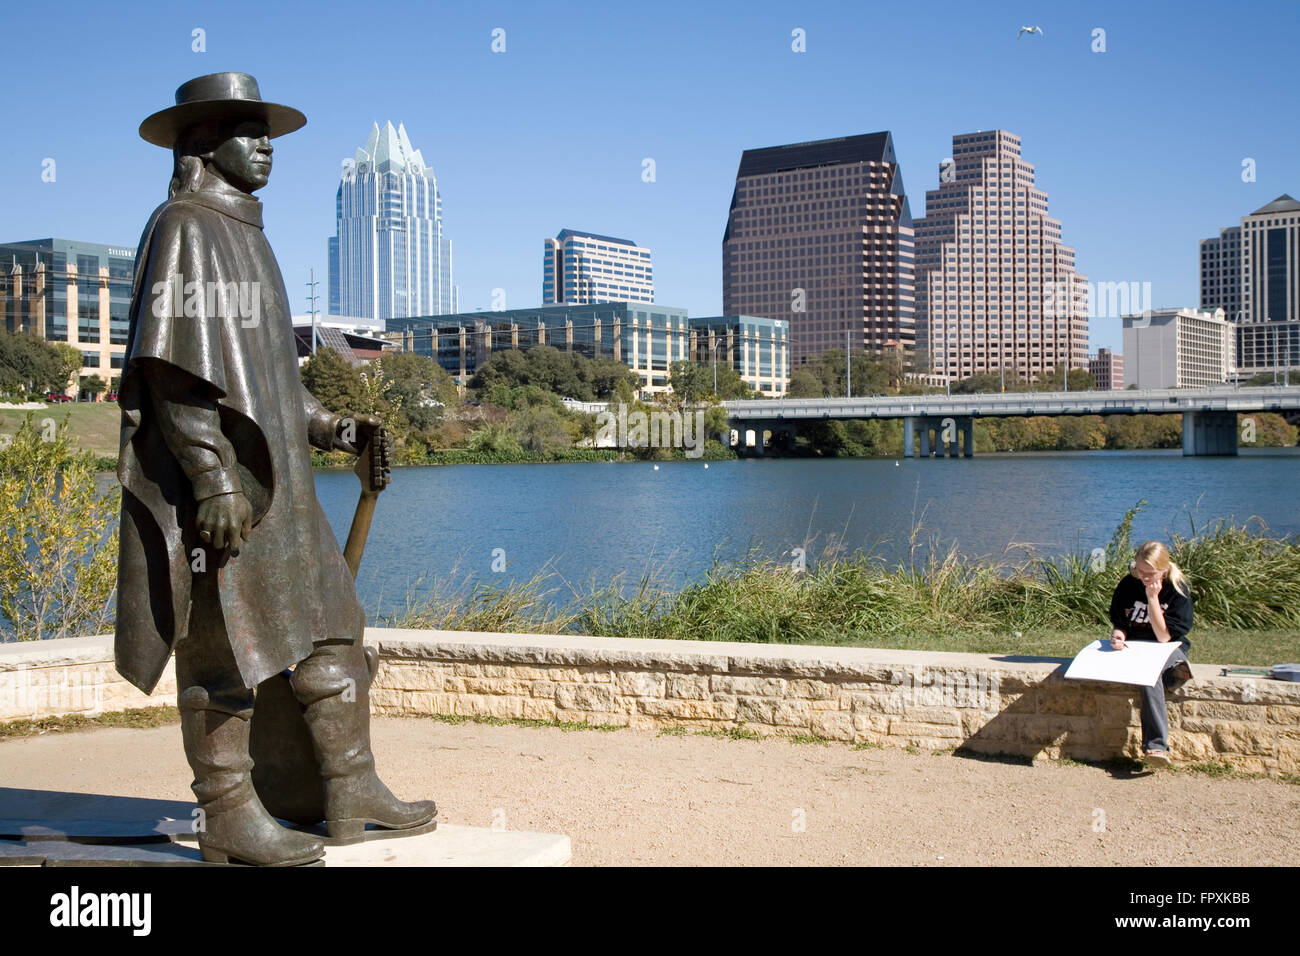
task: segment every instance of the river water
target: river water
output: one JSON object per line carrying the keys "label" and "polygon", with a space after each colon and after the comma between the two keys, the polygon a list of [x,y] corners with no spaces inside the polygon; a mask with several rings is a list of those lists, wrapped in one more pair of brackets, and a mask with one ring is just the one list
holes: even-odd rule
{"label": "river water", "polygon": [[[1189,534],[1216,519],[1262,519],[1270,534],[1300,534],[1300,450],[1270,449],[1244,452],[1237,458],[1184,458],[1179,451],[990,454],[969,459],[781,459],[699,462],[446,466],[395,469],[390,487],[380,497],[357,584],[368,614],[388,614],[437,585],[441,591],[474,582],[501,584],[553,570],[552,587],[603,585],[620,573],[633,582],[650,569],[676,586],[698,578],[715,560],[734,561],[747,555],[789,561],[801,547],[810,565],[830,547],[878,554],[891,564],[908,560],[913,529],[920,525],[920,547],[955,545],[968,558],[1022,558],[1028,549],[1047,555],[1104,548],[1127,508],[1146,498],[1148,504],[1133,522],[1133,541]],[[315,477],[320,500],[341,542],[347,533],[358,495],[358,480],[348,471],[319,471]]]}

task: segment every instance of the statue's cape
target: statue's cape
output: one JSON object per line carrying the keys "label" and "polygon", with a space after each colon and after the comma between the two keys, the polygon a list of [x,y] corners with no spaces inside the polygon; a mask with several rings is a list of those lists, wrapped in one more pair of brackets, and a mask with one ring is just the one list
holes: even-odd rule
{"label": "statue's cape", "polygon": [[[201,192],[177,195],[156,209],[145,228],[137,254],[128,339],[118,397],[122,412],[118,475],[123,491],[120,540],[115,653],[118,672],[148,694],[157,684],[175,643],[186,635],[191,605],[192,562],[201,546],[194,529],[195,504],[189,481],[163,440],[142,371],[144,363],[165,363],[166,371],[217,403],[223,432],[234,447],[242,488],[252,507],[255,526],[269,509],[275,488],[265,426],[258,418],[268,406],[247,369],[238,308],[222,302],[211,315],[206,291],[218,282],[224,290],[249,279],[248,250],[233,248],[218,218],[236,212],[242,221],[261,227],[259,202],[250,198],[242,200]],[[191,285],[189,293],[174,281],[178,276]]]}

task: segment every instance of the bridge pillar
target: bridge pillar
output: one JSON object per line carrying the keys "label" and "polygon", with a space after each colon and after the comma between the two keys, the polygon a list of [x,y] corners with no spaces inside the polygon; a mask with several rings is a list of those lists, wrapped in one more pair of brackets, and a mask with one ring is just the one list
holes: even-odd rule
{"label": "bridge pillar", "polygon": [[930,419],[922,419],[921,438],[921,456],[927,458],[931,457],[931,450],[930,439],[931,427]]}
{"label": "bridge pillar", "polygon": [[962,446],[961,451],[963,457],[969,458],[973,457],[973,417],[964,417],[959,420],[959,428]]}
{"label": "bridge pillar", "polygon": [[903,454],[905,458],[911,458],[915,457],[915,440],[914,431],[916,426],[915,419],[910,416],[904,417],[904,447]]}
{"label": "bridge pillar", "polygon": [[1231,411],[1196,411],[1183,413],[1182,447],[1184,456],[1234,456],[1238,454],[1237,414]]}

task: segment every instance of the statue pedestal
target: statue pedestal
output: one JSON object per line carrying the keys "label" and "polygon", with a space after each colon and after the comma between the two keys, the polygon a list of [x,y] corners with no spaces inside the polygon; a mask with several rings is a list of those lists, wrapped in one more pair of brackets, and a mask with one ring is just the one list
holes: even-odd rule
{"label": "statue pedestal", "polygon": [[[544,867],[568,865],[571,854],[570,839],[564,835],[507,831],[444,824],[429,833],[406,837],[389,837],[346,846],[326,846],[325,867],[450,867],[473,866],[508,867]],[[91,843],[59,838],[54,827],[44,827],[23,835],[29,839],[0,839],[0,865],[99,866],[212,866],[201,861],[197,845],[192,839],[153,842]]]}
{"label": "statue pedestal", "polygon": [[406,866],[429,867],[484,866],[499,867],[543,867],[568,865],[571,855],[570,839],[567,835],[500,830],[443,824],[434,831],[416,836],[377,839],[346,846],[326,846],[325,866]]}
{"label": "statue pedestal", "polygon": [[[0,788],[0,865],[217,866],[201,862],[191,814],[193,803],[91,794]],[[440,823],[434,831],[404,836],[389,836],[344,846],[326,846],[324,865],[339,867],[393,866],[407,867],[504,866],[564,866],[571,860],[571,842],[567,835],[522,832]]]}

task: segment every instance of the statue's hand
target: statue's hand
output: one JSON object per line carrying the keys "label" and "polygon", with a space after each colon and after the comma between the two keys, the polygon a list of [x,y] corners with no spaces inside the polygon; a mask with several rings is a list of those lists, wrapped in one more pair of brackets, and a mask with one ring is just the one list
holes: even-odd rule
{"label": "statue's hand", "polygon": [[199,502],[196,523],[200,538],[218,550],[229,548],[232,555],[238,555],[241,544],[250,537],[252,528],[252,509],[245,495],[237,491],[210,497]]}
{"label": "statue's hand", "polygon": [[386,443],[391,454],[392,446],[392,436],[386,431],[379,416],[372,414],[345,415],[340,420],[336,430],[335,446],[338,450],[342,450],[354,455],[359,455],[362,448],[377,437]]}

